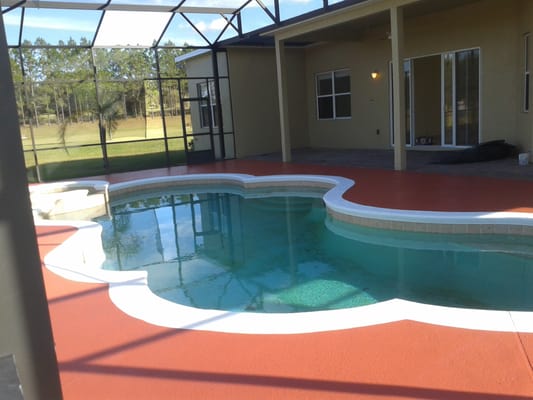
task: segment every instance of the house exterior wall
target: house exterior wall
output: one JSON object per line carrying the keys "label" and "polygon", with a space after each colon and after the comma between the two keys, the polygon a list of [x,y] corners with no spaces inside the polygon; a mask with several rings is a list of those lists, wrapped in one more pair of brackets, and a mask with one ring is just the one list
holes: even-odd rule
{"label": "house exterior wall", "polygon": [[[275,56],[274,49],[252,48],[229,48],[228,52],[230,77],[237,157],[242,157],[264,153],[281,151],[280,127]],[[307,113],[306,102],[307,95],[306,80],[302,72],[305,65],[305,52],[301,49],[292,49],[288,48],[287,53],[289,84],[289,106],[291,114],[290,126],[291,132],[291,147],[303,147],[308,145]]]}
{"label": "house exterior wall", "polygon": [[[391,44],[388,38],[389,24],[370,28],[353,38],[324,42],[301,49],[287,48],[287,62],[291,147],[350,148],[391,148],[390,86],[389,69],[391,57]],[[404,57],[413,59],[468,49],[480,49],[480,142],[504,138],[525,152],[533,148],[533,93],[530,113],[523,112],[524,53],[523,36],[525,32],[533,32],[533,0],[480,0],[443,11],[412,17],[406,11]],[[281,151],[281,146],[275,53],[273,48],[235,48],[227,48],[236,150],[236,157]],[[345,69],[350,70],[351,98],[351,119],[317,120],[316,74]],[[211,63],[199,58],[191,61],[190,68],[197,62],[204,66],[194,67],[195,75],[210,73]],[[416,126],[434,130],[436,126],[421,117]],[[533,70],[533,36],[530,43],[530,65]],[[378,79],[372,80],[369,73],[376,70],[380,73]]]}
{"label": "house exterior wall", "polygon": [[[445,11],[405,20],[405,58],[412,58],[472,48],[480,48],[480,77],[481,83],[480,112],[480,141],[506,138],[509,142],[528,148],[531,141],[525,129],[526,123],[518,124],[521,105],[520,76],[522,32],[527,29],[527,23],[522,24],[522,29],[517,28],[524,2],[519,0],[502,2],[497,0],[486,0]],[[354,147],[361,148],[386,148],[390,146],[389,90],[388,67],[391,52],[390,41],[385,39],[388,26],[382,26],[369,31],[364,39],[359,41],[327,44],[308,49],[307,53],[306,74],[310,96],[308,96],[308,123],[311,146],[338,148]],[[314,74],[344,68],[351,70],[352,100],[352,118],[348,120],[317,120],[314,90]],[[370,80],[370,72],[376,69],[382,74],[377,81]],[[525,21],[533,21],[530,17]]]}

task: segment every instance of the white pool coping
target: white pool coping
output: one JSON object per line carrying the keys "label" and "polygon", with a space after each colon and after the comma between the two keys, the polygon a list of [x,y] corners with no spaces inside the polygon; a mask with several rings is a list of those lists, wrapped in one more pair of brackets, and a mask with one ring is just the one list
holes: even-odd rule
{"label": "white pool coping", "polygon": [[[493,331],[533,333],[533,312],[499,311],[457,308],[423,304],[400,299],[395,299],[359,307],[335,310],[294,313],[270,313],[236,312],[200,309],[174,303],[157,296],[148,288],[146,271],[109,271],[99,268],[105,258],[102,247],[100,225],[92,222],[38,220],[36,226],[74,226],[78,231],[49,253],[44,260],[46,267],[61,277],[78,282],[109,284],[109,295],[112,302],[126,314],[151,324],[172,328],[248,334],[297,334],[356,328],[404,320],[410,320],[458,328]],[[116,192],[153,185],[172,184],[231,182],[244,188],[270,184],[274,187],[282,185],[332,187],[325,194],[323,198],[327,208],[338,213],[365,218],[420,223],[455,224],[499,224],[533,226],[533,215],[526,213],[502,212],[444,212],[388,209],[361,205],[345,200],[342,196],[355,182],[344,177],[312,175],[281,175],[256,177],[244,174],[195,174],[189,175],[144,179],[109,185],[110,197]],[[94,181],[94,185],[107,185],[106,181]]]}

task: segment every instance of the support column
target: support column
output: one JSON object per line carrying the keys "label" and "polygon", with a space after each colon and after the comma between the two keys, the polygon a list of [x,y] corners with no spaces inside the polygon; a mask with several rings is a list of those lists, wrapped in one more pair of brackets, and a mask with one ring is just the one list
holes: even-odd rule
{"label": "support column", "polygon": [[32,216],[15,97],[3,21],[0,15],[0,119],[2,123],[0,153],[0,356],[13,354],[19,375],[25,400],[57,400],[62,398],[60,383],[48,308]]}
{"label": "support column", "polygon": [[285,48],[285,42],[275,37],[276,64],[277,68],[278,94],[279,100],[280,122],[282,153],[282,162],[291,162],[291,150],[290,137],[289,116],[287,78]]}
{"label": "support column", "polygon": [[403,8],[394,7],[390,9],[391,27],[392,65],[393,97],[393,113],[394,117],[393,121],[394,131],[394,168],[398,171],[402,171],[406,169],[406,150],[405,146],[406,138],[405,122],[406,124],[405,111],[405,85],[403,48],[404,40],[404,27]]}

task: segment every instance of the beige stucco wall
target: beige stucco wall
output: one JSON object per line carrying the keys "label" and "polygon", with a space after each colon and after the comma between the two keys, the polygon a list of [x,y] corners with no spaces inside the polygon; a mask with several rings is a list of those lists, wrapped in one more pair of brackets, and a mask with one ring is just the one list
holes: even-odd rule
{"label": "beige stucco wall", "polygon": [[[213,61],[211,51],[199,56],[186,60],[185,64],[188,81],[188,93],[183,97],[196,98],[199,96],[197,84],[201,83],[205,83],[207,79],[213,77]],[[230,91],[229,87],[227,55],[224,51],[217,54],[222,115],[224,132],[233,132],[233,123],[231,109]],[[209,127],[201,127],[199,103],[195,101],[190,102],[191,125],[187,133],[192,134],[205,133],[209,132]],[[196,150],[202,150],[211,148],[211,141],[209,136],[197,136],[194,140]],[[226,158],[234,158],[233,137],[228,133],[225,137],[225,142]],[[214,127],[213,131],[215,135],[213,140],[216,159],[221,157],[221,150],[219,134],[220,131],[218,127]]]}
{"label": "beige stucco wall", "polygon": [[[518,121],[521,105],[521,98],[519,69],[521,55],[519,50],[523,32],[517,27],[521,14],[522,0],[486,0],[441,12],[405,20],[405,58],[411,58],[471,48],[480,48],[481,98],[480,111],[481,141],[503,138],[521,146],[530,141]],[[390,41],[386,39],[389,26],[382,26],[368,32],[365,39],[353,42],[327,43],[307,50],[306,73],[309,93],[313,93],[308,99],[310,141],[313,146],[330,147],[387,148],[390,144],[388,63],[391,58]],[[343,68],[351,70],[352,98],[352,120],[317,121],[314,91],[314,74]],[[382,74],[378,81],[371,81],[370,72],[377,68]],[[375,134],[379,128],[380,135]]]}
{"label": "beige stucco wall", "polygon": [[[378,148],[387,147],[389,143],[389,131],[388,62],[390,51],[386,42],[380,38],[361,42],[328,43],[310,48],[306,52],[307,60],[305,74],[307,78],[308,95],[307,100],[310,143],[312,147],[341,148]],[[349,69],[351,77],[351,99],[352,115],[351,119],[329,120],[317,120],[315,78],[316,74],[340,69]],[[373,81],[370,75],[373,70],[379,71],[380,75],[378,79]]]}
{"label": "beige stucco wall", "polygon": [[504,1],[494,0],[485,0],[447,11],[410,20],[406,23],[406,52],[409,57],[480,47],[480,78],[481,86],[480,109],[480,141],[506,138],[510,143],[521,144],[521,135],[517,129],[517,118],[521,105],[521,95],[517,92],[518,68],[520,54],[517,53],[517,42],[521,42],[521,36],[516,27],[521,1],[509,0]]}
{"label": "beige stucco wall", "polygon": [[[279,109],[278,100],[276,66],[274,49],[250,48],[229,48],[228,52],[231,90],[237,157],[280,151],[281,147]],[[293,147],[302,147],[308,145],[307,134],[306,86],[305,77],[302,73],[305,63],[305,55],[302,49],[287,49],[289,92],[289,106],[291,114],[290,128],[292,133],[291,140]]]}

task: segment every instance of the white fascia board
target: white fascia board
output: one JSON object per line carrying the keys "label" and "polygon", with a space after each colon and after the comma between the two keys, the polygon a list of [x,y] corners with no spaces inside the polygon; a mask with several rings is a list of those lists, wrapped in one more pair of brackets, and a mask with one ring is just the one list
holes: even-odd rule
{"label": "white fascia board", "polygon": [[198,49],[188,53],[178,56],[175,58],[175,62],[177,63],[181,62],[201,56],[211,51],[212,50],[206,49]]}

